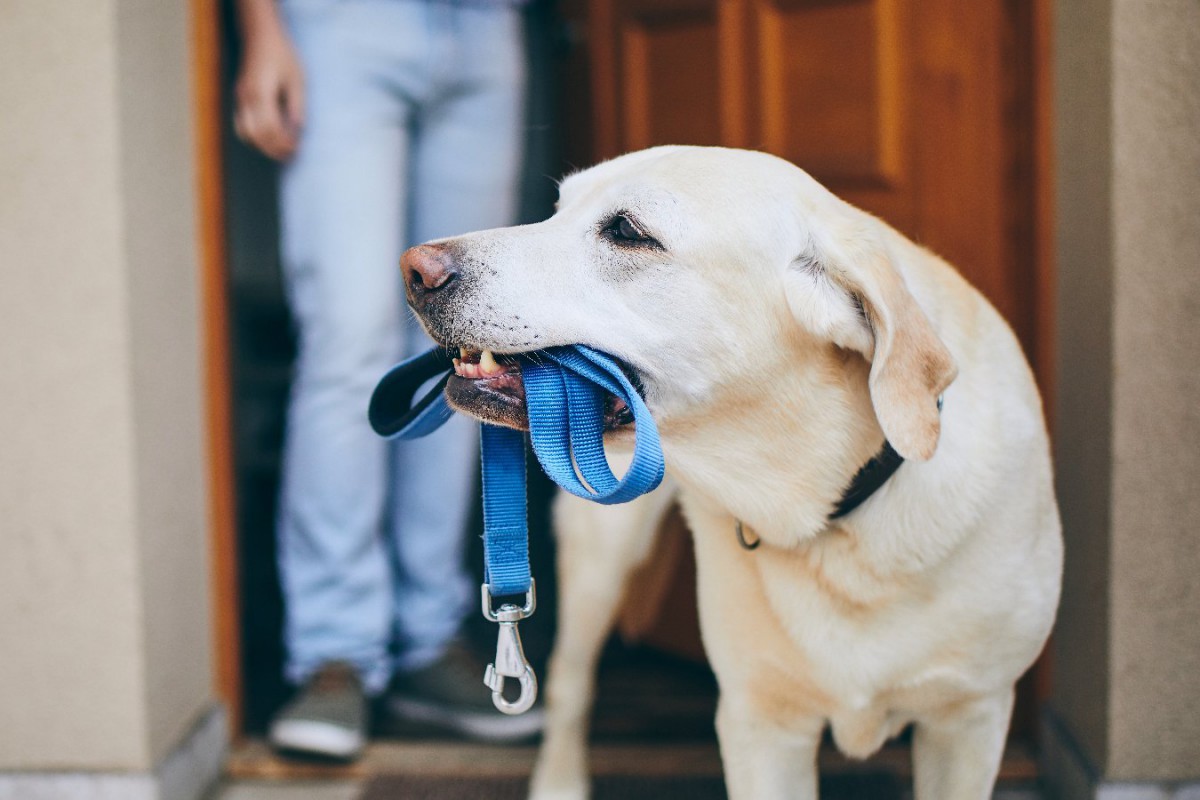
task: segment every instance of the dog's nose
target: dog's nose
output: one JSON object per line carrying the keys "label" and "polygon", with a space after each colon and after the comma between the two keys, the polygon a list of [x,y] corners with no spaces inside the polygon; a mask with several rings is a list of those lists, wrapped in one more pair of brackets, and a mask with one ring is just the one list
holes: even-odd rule
{"label": "dog's nose", "polygon": [[413,247],[406,251],[401,258],[401,268],[405,278],[409,301],[419,309],[438,293],[443,293],[457,282],[459,275],[452,252],[440,245],[432,244]]}

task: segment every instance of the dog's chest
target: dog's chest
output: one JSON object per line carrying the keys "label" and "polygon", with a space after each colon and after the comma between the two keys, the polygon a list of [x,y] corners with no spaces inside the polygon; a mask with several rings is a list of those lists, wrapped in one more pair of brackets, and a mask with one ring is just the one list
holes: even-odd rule
{"label": "dog's chest", "polygon": [[[755,706],[778,717],[819,717],[830,720],[840,747],[849,754],[864,755],[874,750],[925,705],[961,691],[964,672],[951,653],[941,651],[922,628],[936,613],[937,602],[924,583],[875,568],[849,537],[795,550],[767,547],[747,552],[732,541],[701,541],[697,543],[701,580],[701,604],[706,642],[724,692],[733,684],[751,692]],[[710,587],[718,587],[724,602],[706,600]]]}
{"label": "dog's chest", "polygon": [[924,595],[924,587],[906,577],[875,568],[848,538],[844,538],[789,551],[776,549],[752,554],[759,557],[753,563],[764,603],[762,613],[772,615],[782,630],[781,645],[803,653],[814,678],[841,702],[853,708],[863,708],[896,683],[912,677],[913,665],[929,661],[924,639],[912,627],[931,598]]}

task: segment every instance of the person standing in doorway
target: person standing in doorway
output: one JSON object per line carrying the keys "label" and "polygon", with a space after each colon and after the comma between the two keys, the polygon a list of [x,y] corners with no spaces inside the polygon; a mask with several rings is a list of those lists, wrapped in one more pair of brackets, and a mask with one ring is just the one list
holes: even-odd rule
{"label": "person standing in doorway", "polygon": [[280,188],[281,252],[288,299],[297,330],[298,348],[288,412],[277,530],[279,563],[285,608],[286,676],[299,690],[272,722],[268,738],[280,750],[349,759],[363,752],[372,697],[385,697],[389,713],[497,742],[529,736],[540,726],[540,716],[508,717],[495,710],[481,682],[483,664],[463,644],[458,631],[478,594],[464,565],[466,515],[477,457],[475,426],[458,418],[433,437],[399,445],[378,439],[367,424],[367,401],[376,382],[392,364],[430,345],[407,310],[398,262],[403,249],[418,242],[515,223],[526,66],[519,0],[236,0],[245,49],[236,86],[235,128],[240,138],[282,163]]}

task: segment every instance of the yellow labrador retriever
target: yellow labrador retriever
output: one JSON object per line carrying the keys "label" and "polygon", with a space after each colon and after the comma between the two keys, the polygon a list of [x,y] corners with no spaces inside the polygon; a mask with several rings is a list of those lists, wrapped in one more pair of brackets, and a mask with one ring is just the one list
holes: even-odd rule
{"label": "yellow labrador retriever", "polygon": [[[827,725],[843,753],[865,758],[911,722],[917,800],[967,800],[990,797],[1004,745],[1016,681],[1038,655],[1051,629],[1059,596],[1062,547],[1045,427],[1035,383],[1014,334],[993,307],[951,267],[877,219],[836,198],[797,167],[766,154],[717,148],[663,147],[627,155],[565,179],[556,215],[538,224],[471,234],[412,249],[404,260],[410,302],[435,340],[467,351],[447,394],[458,408],[490,422],[525,427],[518,354],[540,347],[583,343],[615,355],[640,384],[661,432],[671,483],[628,506],[602,507],[564,497],[556,511],[560,544],[561,625],[549,674],[547,732],[532,786],[537,800],[587,797],[586,728],[597,651],[609,629],[626,575],[647,554],[658,519],[676,494],[695,537],[702,636],[721,691],[716,724],[732,800],[817,797],[816,750]],[[887,444],[905,460],[855,511],[835,519],[834,508],[859,473]],[[608,419],[614,452],[631,436],[623,410],[612,403]]]}

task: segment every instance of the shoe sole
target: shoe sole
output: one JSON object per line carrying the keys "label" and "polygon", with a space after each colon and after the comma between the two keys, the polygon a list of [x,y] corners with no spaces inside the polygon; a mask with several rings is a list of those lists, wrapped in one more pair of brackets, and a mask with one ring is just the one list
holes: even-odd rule
{"label": "shoe sole", "polygon": [[408,721],[432,725],[461,734],[474,740],[493,743],[509,743],[529,739],[541,731],[544,726],[544,712],[540,709],[534,709],[519,715],[503,715],[498,711],[493,714],[468,712],[448,709],[444,706],[412,698],[392,696],[388,698],[387,705],[389,712],[394,716]]}
{"label": "shoe sole", "polygon": [[320,756],[342,760],[352,760],[360,756],[365,747],[366,740],[364,735],[355,731],[328,723],[308,720],[284,720],[274,724],[270,729],[269,742],[277,749],[294,753]]}

